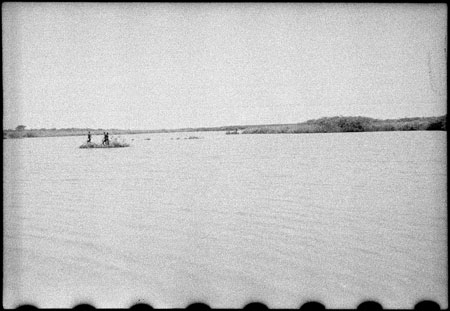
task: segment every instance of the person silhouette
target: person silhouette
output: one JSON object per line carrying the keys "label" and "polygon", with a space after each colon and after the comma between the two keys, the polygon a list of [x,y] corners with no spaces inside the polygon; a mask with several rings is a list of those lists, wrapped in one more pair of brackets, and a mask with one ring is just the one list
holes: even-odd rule
{"label": "person silhouette", "polygon": [[89,130],[88,134],[88,138],[87,142],[90,143],[91,141],[91,135]]}

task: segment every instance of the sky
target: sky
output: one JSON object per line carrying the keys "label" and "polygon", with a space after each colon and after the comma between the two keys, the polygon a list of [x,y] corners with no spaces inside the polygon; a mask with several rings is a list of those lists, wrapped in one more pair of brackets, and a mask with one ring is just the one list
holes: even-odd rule
{"label": "sky", "polygon": [[3,128],[14,128],[18,125],[25,125],[29,128],[95,128],[150,129],[281,123],[295,123],[327,116],[363,116],[385,119],[390,118],[435,116],[447,114],[447,4],[394,4],[192,3],[2,3],[3,109]]}

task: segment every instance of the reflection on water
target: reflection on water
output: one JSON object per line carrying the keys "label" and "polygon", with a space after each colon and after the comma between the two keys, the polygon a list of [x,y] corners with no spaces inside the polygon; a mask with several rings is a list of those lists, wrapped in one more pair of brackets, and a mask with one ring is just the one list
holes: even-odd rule
{"label": "reflection on water", "polygon": [[207,303],[212,307],[241,307],[251,301],[259,301],[273,308],[297,308],[310,299],[319,301],[329,308],[354,308],[364,300],[376,300],[386,308],[411,308],[421,299],[431,299],[447,309],[447,259],[446,132],[405,132],[275,135],[230,135],[203,132],[193,134],[203,139],[181,139],[193,133],[149,134],[124,136],[133,146],[119,149],[78,149],[84,138],[70,137],[4,140],[4,307],[14,307],[20,303],[30,303],[40,307],[71,307],[77,303],[86,302],[98,307],[128,307],[139,301],[148,303],[155,307],[185,307],[194,301]]}

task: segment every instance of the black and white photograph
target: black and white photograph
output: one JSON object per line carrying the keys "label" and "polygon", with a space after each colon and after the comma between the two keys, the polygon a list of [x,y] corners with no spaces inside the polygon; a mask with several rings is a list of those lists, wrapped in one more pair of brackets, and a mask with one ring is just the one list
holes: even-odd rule
{"label": "black and white photograph", "polygon": [[447,87],[448,6],[444,3],[286,3],[2,2],[3,161],[3,307],[70,308],[86,306],[97,308],[245,308],[296,309],[313,305],[330,309],[354,309],[368,304],[386,309],[413,309],[425,304],[448,309]]}

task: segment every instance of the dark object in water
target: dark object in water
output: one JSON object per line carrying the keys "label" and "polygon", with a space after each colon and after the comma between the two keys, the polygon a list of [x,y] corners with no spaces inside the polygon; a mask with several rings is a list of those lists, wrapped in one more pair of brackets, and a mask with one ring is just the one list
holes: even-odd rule
{"label": "dark object in water", "polygon": [[228,131],[227,130],[226,135],[235,134],[239,134],[238,130],[236,129],[233,131]]}

